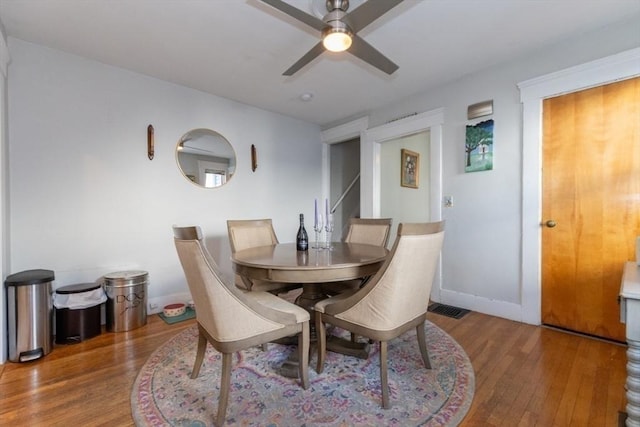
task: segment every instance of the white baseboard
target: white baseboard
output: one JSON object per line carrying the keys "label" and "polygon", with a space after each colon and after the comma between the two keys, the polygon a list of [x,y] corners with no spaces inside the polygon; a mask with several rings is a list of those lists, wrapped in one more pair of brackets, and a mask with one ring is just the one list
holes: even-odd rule
{"label": "white baseboard", "polygon": [[441,301],[435,301],[440,303],[454,306],[515,321],[528,323],[524,319],[522,306],[518,304],[502,301],[494,300],[483,297],[452,291],[451,290],[441,289],[440,294]]}
{"label": "white baseboard", "polygon": [[[520,322],[529,323],[524,319],[522,306],[518,304],[486,298],[468,294],[442,289],[440,293],[441,300],[437,302],[471,310],[490,315]],[[148,315],[154,314],[162,312],[164,306],[174,303],[188,303],[192,298],[189,292],[184,292],[150,298],[147,303],[148,304],[147,311]]]}

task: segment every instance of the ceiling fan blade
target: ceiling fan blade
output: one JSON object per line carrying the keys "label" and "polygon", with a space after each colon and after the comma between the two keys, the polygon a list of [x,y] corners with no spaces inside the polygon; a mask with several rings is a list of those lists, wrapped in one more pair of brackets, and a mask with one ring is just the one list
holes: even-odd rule
{"label": "ceiling fan blade", "polygon": [[282,74],[286,76],[291,76],[314,59],[324,52],[324,47],[322,43],[323,42],[319,42],[309,51],[293,65]]}
{"label": "ceiling fan blade", "polygon": [[352,36],[352,44],[348,51],[352,54],[389,75],[396,71],[399,67],[360,37],[357,35]]}
{"label": "ceiling fan blade", "polygon": [[318,30],[318,31],[322,31],[327,25],[321,20],[313,16],[306,13],[301,10],[290,5],[286,3],[281,0],[261,0],[262,2],[267,4],[296,19]]}
{"label": "ceiling fan blade", "polygon": [[404,0],[368,0],[348,14],[345,18],[349,23],[349,25],[353,32],[358,32],[387,12],[402,2]]}

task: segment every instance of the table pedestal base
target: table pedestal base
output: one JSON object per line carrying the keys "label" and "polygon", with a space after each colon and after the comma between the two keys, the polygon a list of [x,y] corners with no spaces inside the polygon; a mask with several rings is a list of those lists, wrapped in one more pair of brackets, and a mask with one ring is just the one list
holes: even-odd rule
{"label": "table pedestal base", "polygon": [[280,367],[279,370],[280,375],[286,378],[291,378],[295,379],[299,378],[299,362],[298,355],[297,351],[291,354]]}
{"label": "table pedestal base", "polygon": [[[369,350],[369,344],[367,343],[354,342],[330,335],[327,340],[327,350],[366,360],[368,358]],[[294,350],[280,367],[279,370],[280,375],[287,378],[299,378],[299,363],[298,352]],[[310,351],[312,354],[316,347],[315,344],[310,347]],[[283,342],[279,341],[280,344],[286,344]]]}
{"label": "table pedestal base", "polygon": [[353,342],[339,337],[333,336],[327,336],[327,350],[362,359],[367,359],[369,354],[369,344],[367,343]]}
{"label": "table pedestal base", "polygon": [[[309,353],[313,353],[316,348],[317,336],[314,322],[315,316],[315,312],[313,308],[318,301],[328,298],[328,296],[320,291],[321,287],[316,284],[303,284],[303,288],[302,292],[295,300],[296,305],[306,309],[310,314],[311,318],[310,327],[310,338],[311,344]],[[368,359],[369,346],[368,343],[362,343],[354,342],[335,336],[328,336],[327,341],[327,350],[363,359]],[[298,378],[299,364],[297,352],[293,352],[283,364],[280,368],[280,374],[285,377],[290,378]],[[285,339],[277,341],[278,343],[285,344]],[[298,341],[290,343],[294,344]]]}
{"label": "table pedestal base", "polygon": [[[296,305],[306,309],[310,314],[311,318],[310,329],[310,338],[313,343],[317,340],[314,321],[315,317],[314,307],[316,303],[329,297],[322,291],[322,287],[315,284],[303,284],[302,292],[295,300]],[[347,355],[364,359],[368,358],[368,344],[364,343],[357,343],[334,336],[328,336],[327,343],[327,350]]]}
{"label": "table pedestal base", "polygon": [[295,300],[295,304],[303,308],[309,312],[311,317],[311,325],[313,325],[314,319],[314,307],[316,303],[325,299],[329,297],[325,293],[321,291],[321,287],[316,284],[303,284],[301,293]]}

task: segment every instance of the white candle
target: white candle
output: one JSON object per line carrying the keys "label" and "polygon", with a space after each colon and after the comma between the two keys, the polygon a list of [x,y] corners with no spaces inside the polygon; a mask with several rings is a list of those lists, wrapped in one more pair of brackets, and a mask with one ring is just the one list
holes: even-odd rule
{"label": "white candle", "polygon": [[329,204],[328,199],[325,199],[325,200],[326,213],[325,218],[327,218],[328,220],[330,212],[329,209]]}
{"label": "white candle", "polygon": [[314,214],[315,212],[314,221],[314,228],[317,229],[318,221],[318,210],[317,199],[314,199],[314,209],[315,207]]}

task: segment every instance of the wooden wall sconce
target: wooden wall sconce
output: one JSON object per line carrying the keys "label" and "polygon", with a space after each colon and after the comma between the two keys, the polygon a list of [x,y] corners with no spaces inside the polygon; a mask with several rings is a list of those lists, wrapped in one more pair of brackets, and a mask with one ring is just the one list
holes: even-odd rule
{"label": "wooden wall sconce", "polygon": [[252,144],[251,147],[251,168],[254,173],[257,168],[257,155],[255,145]]}
{"label": "wooden wall sconce", "polygon": [[147,129],[147,148],[148,156],[149,160],[153,160],[154,156],[154,127],[150,124]]}

